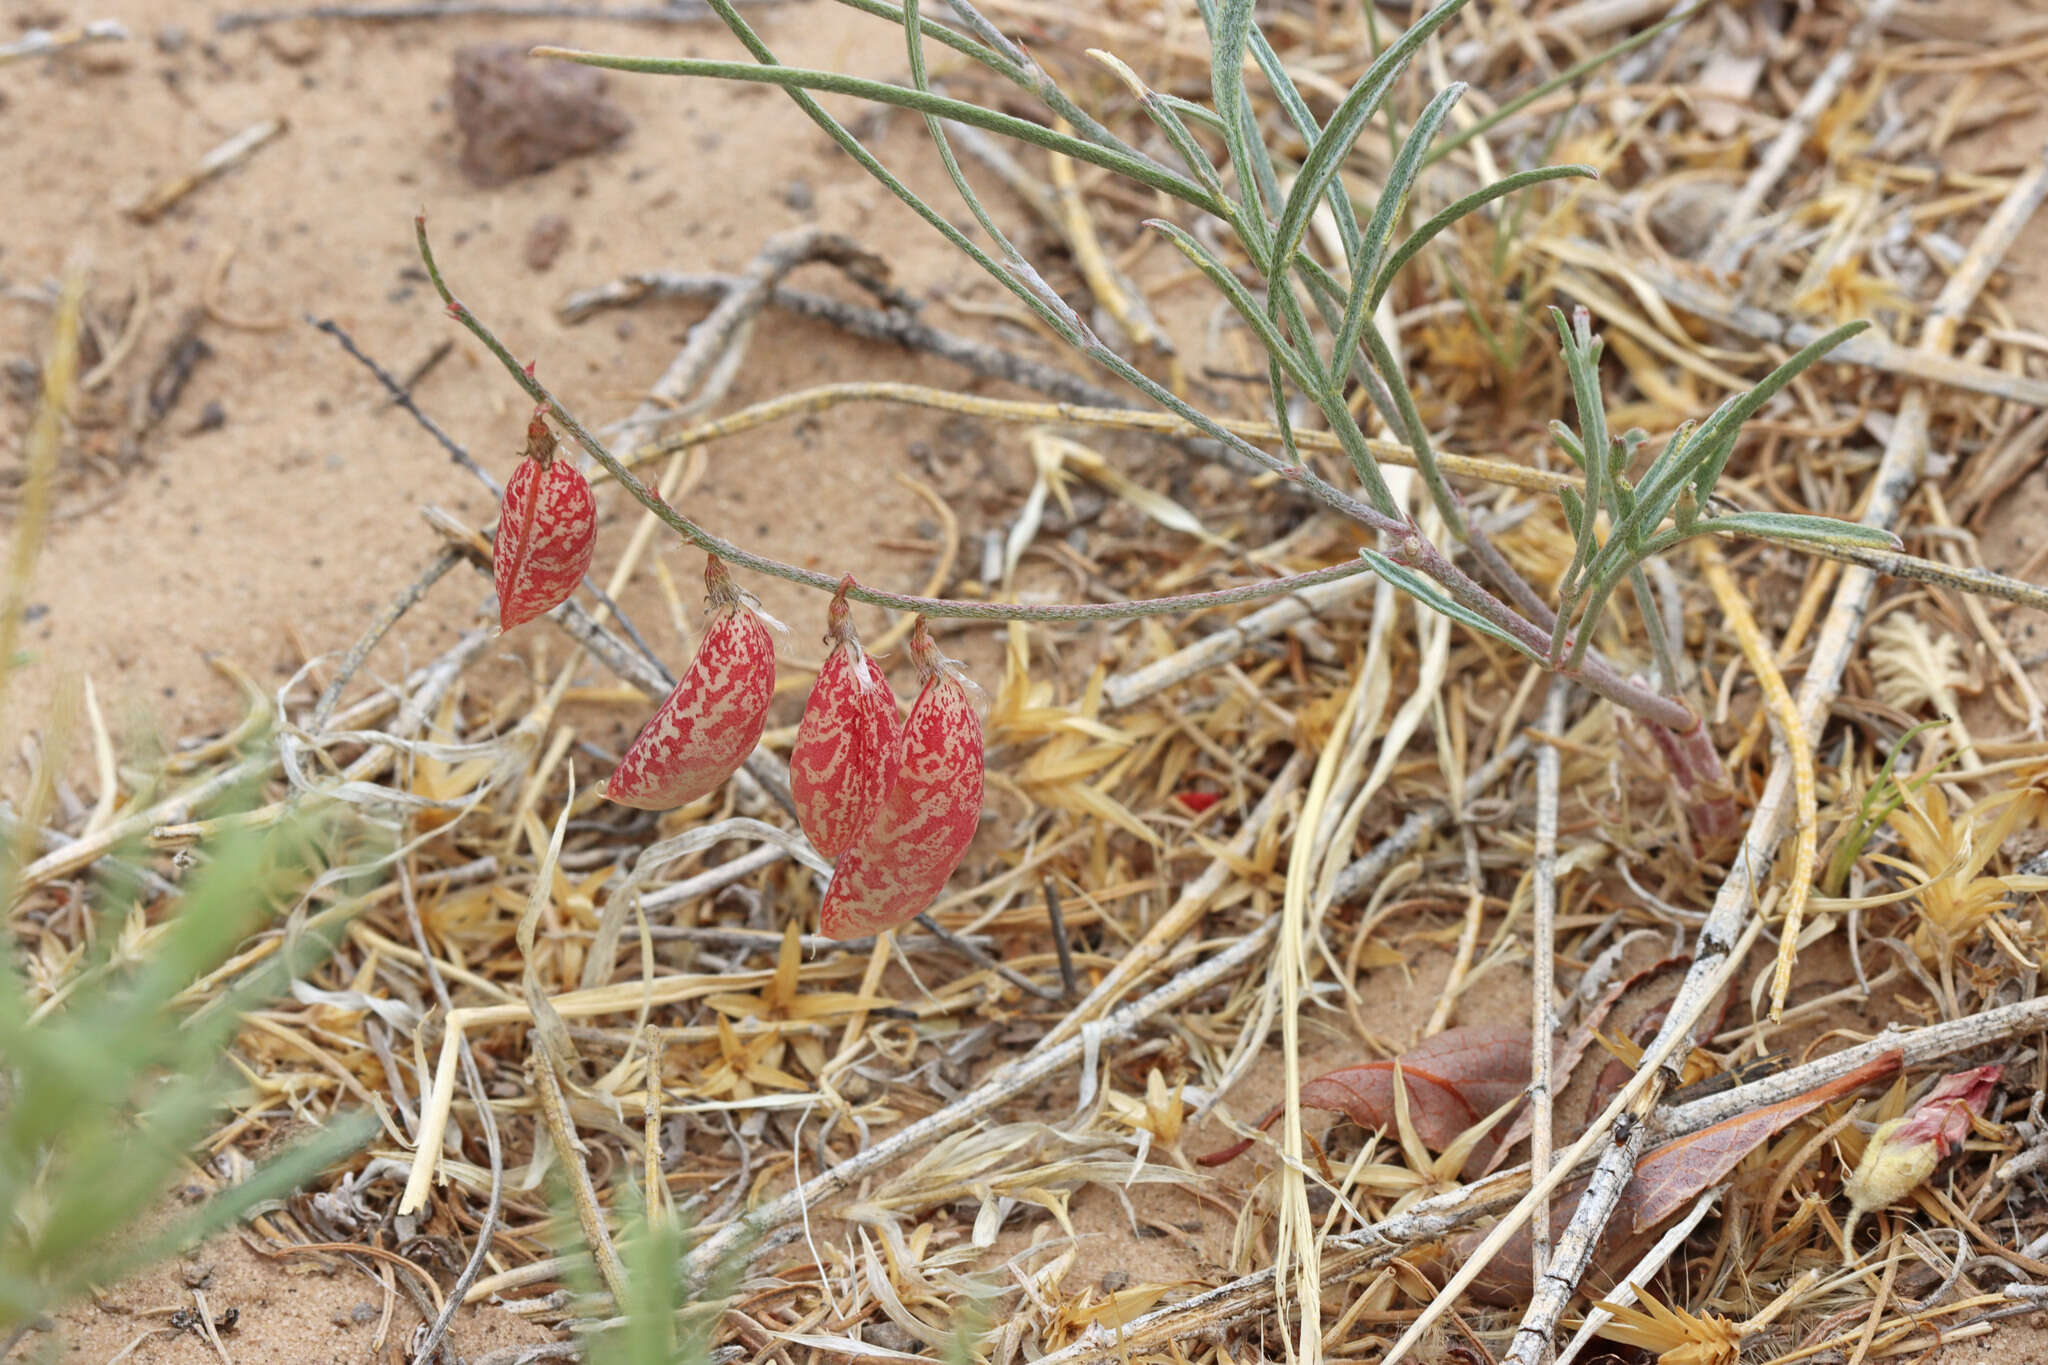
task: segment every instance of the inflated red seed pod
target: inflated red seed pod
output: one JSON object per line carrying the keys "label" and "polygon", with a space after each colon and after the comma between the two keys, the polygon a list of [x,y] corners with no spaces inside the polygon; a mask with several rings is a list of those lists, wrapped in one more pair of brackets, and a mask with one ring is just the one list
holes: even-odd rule
{"label": "inflated red seed pod", "polygon": [[852,846],[880,805],[894,775],[900,729],[895,698],[874,662],[865,655],[852,625],[845,594],[854,582],[849,574],[830,602],[826,640],[832,645],[808,699],[790,759],[790,790],[801,827],[821,856],[836,860]]}
{"label": "inflated red seed pod", "polygon": [[713,556],[707,558],[705,577],[712,616],[690,666],[627,751],[607,785],[605,795],[615,802],[644,809],[665,810],[681,806],[715,790],[739,768],[761,739],[774,689],[775,663],[772,639],[760,616],[746,604],[721,560]]}
{"label": "inflated red seed pod", "polygon": [[821,911],[823,933],[837,940],[893,929],[916,916],[933,902],[962,858],[978,826],[982,803],[984,752],[983,728],[962,681],[946,664],[920,618],[910,639],[910,651],[924,682],[904,724],[892,781],[873,819],[835,869]]}
{"label": "inflated red seed pod", "polygon": [[596,510],[588,482],[569,460],[556,458],[556,440],[543,421],[544,408],[537,408],[529,422],[527,450],[505,487],[493,557],[493,574],[500,605],[501,629],[507,631],[549,611],[568,598],[591,566],[596,536]]}

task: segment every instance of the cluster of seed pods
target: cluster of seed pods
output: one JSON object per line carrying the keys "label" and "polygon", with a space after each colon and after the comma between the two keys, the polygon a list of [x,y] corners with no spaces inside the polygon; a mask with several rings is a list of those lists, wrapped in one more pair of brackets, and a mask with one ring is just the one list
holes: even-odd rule
{"label": "cluster of seed pods", "polygon": [[[930,906],[964,855],[976,831],[982,804],[984,749],[983,729],[961,678],[940,653],[920,617],[908,644],[922,681],[889,761],[881,765],[889,780],[873,810],[835,869],[821,909],[821,928],[828,937],[843,939],[895,928]],[[818,707],[823,675],[806,711],[805,725]]]}
{"label": "cluster of seed pods", "polygon": [[[980,820],[984,758],[983,731],[962,679],[937,648],[921,618],[908,642],[922,685],[905,721],[899,721],[896,697],[856,637],[846,599],[850,575],[830,602],[827,641],[831,648],[808,700],[790,762],[791,795],[806,836],[826,858],[838,860],[821,911],[824,933],[839,939],[874,933],[908,922],[932,903],[962,858]],[[680,807],[719,788],[751,754],[764,732],[775,679],[774,644],[759,614],[746,603],[721,559],[710,555],[704,572],[712,617],[690,665],[630,746],[604,789],[613,802],[655,811]],[[502,626],[507,630],[551,610],[568,597],[589,568],[595,537],[595,511],[587,482],[567,461],[555,460],[555,441],[537,409],[529,425],[527,453],[506,488],[494,559]]]}

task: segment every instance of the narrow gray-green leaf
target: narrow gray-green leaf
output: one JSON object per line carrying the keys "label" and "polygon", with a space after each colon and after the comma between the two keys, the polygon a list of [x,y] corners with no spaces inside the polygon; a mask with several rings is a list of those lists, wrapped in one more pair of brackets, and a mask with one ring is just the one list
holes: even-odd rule
{"label": "narrow gray-green leaf", "polygon": [[889,83],[840,73],[776,64],[745,63],[688,58],[654,58],[543,47],[534,49],[535,56],[553,57],[602,68],[647,74],[703,77],[846,95],[963,123],[1104,168],[1167,193],[1191,205],[1220,214],[1221,208],[1200,185],[1145,159],[974,104]]}
{"label": "narrow gray-green leaf", "polygon": [[1290,259],[1307,226],[1310,211],[1337,174],[1365,124],[1377,110],[1406,63],[1427,37],[1461,9],[1466,0],[1451,0],[1418,20],[1366,69],[1333,114],[1317,142],[1309,150],[1282,213],[1274,241],[1289,245],[1274,258],[1283,262]]}
{"label": "narrow gray-green leaf", "polygon": [[1368,302],[1374,293],[1373,284],[1387,250],[1387,245],[1408,199],[1421,165],[1421,157],[1466,89],[1463,83],[1454,83],[1438,93],[1424,109],[1392,163],[1372,215],[1360,237],[1360,265],[1352,281],[1343,322],[1333,345],[1329,369],[1340,378],[1346,374],[1368,315]]}
{"label": "narrow gray-green leaf", "polygon": [[1433,216],[1401,243],[1378,270],[1366,312],[1374,311],[1402,269],[1432,240],[1457,222],[1493,202],[1521,189],[1549,181],[1566,178],[1598,179],[1598,172],[1592,167],[1578,164],[1541,167],[1516,173],[1456,201]]}
{"label": "narrow gray-green leaf", "polygon": [[1476,632],[1510,646],[1534,662],[1546,662],[1537,651],[1487,618],[1455,601],[1433,581],[1368,547],[1359,551],[1380,576],[1396,587],[1423,602],[1434,610],[1460,622]]}

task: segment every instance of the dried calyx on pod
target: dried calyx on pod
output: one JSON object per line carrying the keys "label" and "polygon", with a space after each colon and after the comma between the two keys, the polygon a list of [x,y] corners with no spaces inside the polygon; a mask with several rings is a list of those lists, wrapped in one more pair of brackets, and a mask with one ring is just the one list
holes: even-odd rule
{"label": "dried calyx on pod", "polygon": [[896,700],[875,663],[863,651],[853,627],[846,595],[855,580],[845,576],[829,605],[827,641],[831,647],[810,694],[790,757],[790,791],[801,828],[820,854],[835,860],[850,848],[878,811],[894,775],[900,731]]}
{"label": "dried calyx on pod", "polygon": [[1905,1199],[1932,1175],[1940,1163],[1959,1148],[1972,1129],[1974,1117],[1983,1115],[2002,1074],[2002,1066],[1993,1064],[1946,1076],[1909,1112],[1881,1123],[1870,1136],[1856,1169],[1845,1178],[1842,1190],[1851,1200],[1851,1212],[1843,1228],[1843,1246],[1848,1249],[1859,1221],[1869,1213]]}
{"label": "dried calyx on pod", "polygon": [[661,811],[684,805],[718,788],[749,756],[761,738],[774,688],[775,666],[773,642],[761,616],[745,601],[720,558],[709,556],[704,570],[711,617],[692,663],[628,749],[606,787],[605,795],[616,803]]}
{"label": "dried calyx on pod", "polygon": [[978,825],[982,801],[984,754],[983,728],[963,681],[939,652],[922,618],[917,621],[908,646],[924,682],[905,722],[894,764],[894,776],[874,816],[836,867],[821,909],[823,933],[841,940],[895,928],[929,907],[963,857]]}
{"label": "dried calyx on pod", "polygon": [[501,627],[505,632],[554,608],[569,597],[590,567],[596,538],[596,510],[588,482],[568,458],[557,458],[557,440],[544,422],[545,407],[537,407],[529,421],[526,452],[505,487],[493,556],[493,576],[499,600]]}

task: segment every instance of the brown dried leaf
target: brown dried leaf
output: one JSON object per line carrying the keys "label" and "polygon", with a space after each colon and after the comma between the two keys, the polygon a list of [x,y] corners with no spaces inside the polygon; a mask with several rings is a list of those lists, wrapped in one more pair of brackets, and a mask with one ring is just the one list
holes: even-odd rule
{"label": "brown dried leaf", "polygon": [[[1424,1146],[1441,1153],[1468,1129],[1520,1095],[1530,1082],[1530,1036],[1527,1031],[1494,1024],[1453,1028],[1428,1038],[1396,1060],[1375,1061],[1337,1069],[1303,1084],[1299,1099],[1305,1107],[1341,1111],[1363,1128],[1387,1128],[1395,1123],[1396,1067],[1403,1080],[1410,1122]],[[1214,1166],[1235,1158],[1250,1146],[1250,1139],[1199,1159]],[[1284,1109],[1277,1106],[1258,1126],[1268,1127]]]}
{"label": "brown dried leaf", "polygon": [[[1647,1247],[1657,1226],[1691,1202],[1702,1191],[1726,1177],[1743,1158],[1775,1133],[1818,1107],[1866,1085],[1889,1078],[1902,1064],[1903,1054],[1894,1049],[1836,1080],[1788,1100],[1739,1116],[1656,1148],[1642,1158],[1595,1251],[1593,1265],[1612,1274]],[[1504,1245],[1472,1287],[1475,1296],[1492,1303],[1512,1303],[1526,1296],[1531,1282],[1530,1240],[1525,1227]],[[1553,1227],[1561,1226],[1586,1190],[1585,1180],[1564,1187],[1553,1203]],[[1462,1256],[1478,1244],[1482,1234],[1474,1233],[1452,1240],[1452,1254]]]}

